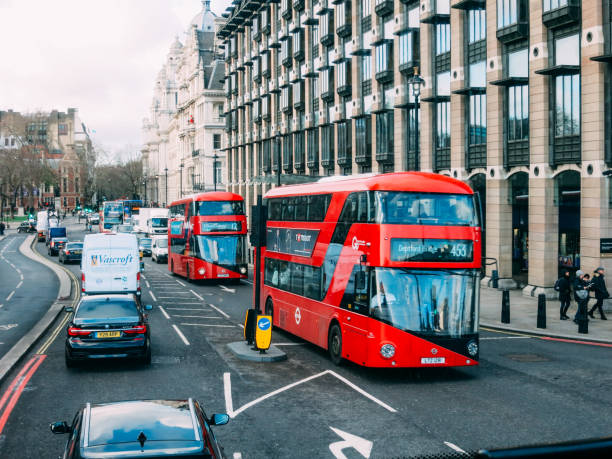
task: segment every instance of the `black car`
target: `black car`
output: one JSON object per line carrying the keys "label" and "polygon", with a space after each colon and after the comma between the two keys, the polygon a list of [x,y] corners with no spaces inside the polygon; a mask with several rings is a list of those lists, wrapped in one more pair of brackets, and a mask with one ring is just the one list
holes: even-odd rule
{"label": "black car", "polygon": [[[65,348],[65,361],[67,367],[73,367],[77,362],[105,358],[136,358],[145,364],[150,364],[151,359],[150,329],[145,312],[132,294],[113,294],[111,295],[99,295],[83,297],[76,308],[67,329]],[[151,310],[153,306],[147,305],[144,310]],[[71,312],[73,308],[67,307],[66,311]]]}
{"label": "black car", "polygon": [[69,242],[67,238],[63,237],[59,237],[61,238],[55,238],[51,239],[48,249],[48,255],[53,256],[58,255],[59,251],[63,249],[68,242]]}
{"label": "black car", "polygon": [[36,227],[34,223],[32,222],[26,221],[22,221],[17,229],[18,234],[19,233],[27,233],[36,232]]}
{"label": "black car", "polygon": [[69,242],[60,250],[59,255],[59,262],[64,264],[68,262],[76,261],[80,262],[82,257],[83,242]]}
{"label": "black car", "polygon": [[149,258],[152,254],[152,239],[150,238],[140,238],[139,243],[139,250],[143,252],[143,256],[148,256]]}
{"label": "black car", "polygon": [[56,434],[70,433],[63,456],[64,459],[80,458],[112,458],[141,457],[152,458],[176,456],[187,458],[203,457],[216,459],[224,457],[222,448],[218,444],[210,426],[226,424],[229,420],[228,414],[213,414],[209,419],[200,404],[192,399],[186,400],[163,400],[129,401],[101,404],[88,404],[77,412],[71,426],[64,422],[51,423],[51,431]]}

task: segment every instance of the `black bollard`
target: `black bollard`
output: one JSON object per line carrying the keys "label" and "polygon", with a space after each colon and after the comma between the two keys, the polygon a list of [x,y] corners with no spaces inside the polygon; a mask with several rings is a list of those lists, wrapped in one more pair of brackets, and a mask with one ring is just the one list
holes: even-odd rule
{"label": "black bollard", "polygon": [[546,328],[546,298],[545,294],[538,294],[538,301],[537,324],[537,328]]}
{"label": "black bollard", "polygon": [[502,303],[501,322],[504,323],[510,323],[510,303],[509,290],[505,289],[502,293]]}
{"label": "black bollard", "polygon": [[493,288],[497,289],[498,287],[498,281],[499,279],[498,270],[493,270],[492,273],[491,279]]}

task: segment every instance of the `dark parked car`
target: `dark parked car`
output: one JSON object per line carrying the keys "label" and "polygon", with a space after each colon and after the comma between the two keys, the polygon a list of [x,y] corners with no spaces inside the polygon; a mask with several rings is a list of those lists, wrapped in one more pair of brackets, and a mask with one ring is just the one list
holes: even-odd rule
{"label": "dark parked car", "polygon": [[150,238],[141,238],[139,241],[139,249],[143,254],[143,256],[150,257],[152,254],[152,239]]}
{"label": "dark parked car", "polygon": [[[73,367],[77,361],[81,361],[104,358],[136,358],[145,364],[150,364],[151,359],[150,329],[145,311],[151,310],[152,306],[148,305],[142,308],[132,294],[112,294],[106,295],[85,296],[81,299],[68,326],[65,347],[65,361],[67,367]],[[67,307],[66,311],[71,312],[73,308]]]}
{"label": "dark parked car", "polygon": [[57,238],[52,238],[48,248],[48,255],[53,256],[58,255],[61,249],[62,250],[68,242],[68,239],[64,237],[59,237]]}
{"label": "dark parked car", "polygon": [[176,456],[187,458],[203,457],[216,459],[224,457],[222,448],[218,444],[210,426],[226,424],[229,420],[228,414],[213,414],[209,419],[200,404],[192,399],[187,400],[164,400],[130,401],[102,404],[88,404],[77,412],[71,426],[64,421],[51,424],[51,432],[58,434],[70,433],[63,457],[67,459],[78,458],[114,458],[139,457],[154,458]]}
{"label": "dark parked car", "polygon": [[82,257],[83,242],[68,242],[59,252],[59,262],[64,264],[68,262],[76,261],[80,262]]}
{"label": "dark parked car", "polygon": [[36,222],[22,221],[17,230],[18,233],[29,233],[36,232]]}

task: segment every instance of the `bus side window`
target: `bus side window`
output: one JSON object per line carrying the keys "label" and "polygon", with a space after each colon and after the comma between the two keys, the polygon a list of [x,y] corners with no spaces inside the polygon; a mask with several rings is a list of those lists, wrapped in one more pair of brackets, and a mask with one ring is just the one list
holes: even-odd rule
{"label": "bus side window", "polygon": [[296,211],[295,216],[296,221],[306,221],[307,219],[307,209],[308,211],[307,202],[307,198],[305,197],[296,197],[295,200]]}
{"label": "bus side window", "polygon": [[317,267],[306,265],[304,265],[304,296],[312,299],[319,300],[321,299],[321,269]]}
{"label": "bus side window", "polygon": [[302,296],[304,292],[303,293],[304,287],[304,266],[296,263],[291,263],[291,287],[290,291],[295,294]]}

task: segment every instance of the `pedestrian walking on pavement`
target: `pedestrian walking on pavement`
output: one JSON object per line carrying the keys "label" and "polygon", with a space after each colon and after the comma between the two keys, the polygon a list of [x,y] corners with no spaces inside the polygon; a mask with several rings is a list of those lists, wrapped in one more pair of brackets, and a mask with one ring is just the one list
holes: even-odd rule
{"label": "pedestrian walking on pavement", "polygon": [[5,226],[4,222],[1,222],[0,220],[0,235],[4,235]]}
{"label": "pedestrian walking on pavement", "polygon": [[589,293],[590,279],[584,277],[589,276],[581,270],[576,271],[576,277],[574,281],[574,296],[576,301],[578,305],[578,308],[573,320],[576,324],[582,319],[588,320],[587,317]]}
{"label": "pedestrian walking on pavement", "polygon": [[571,291],[570,274],[567,270],[563,272],[563,276],[558,279],[555,284],[555,290],[559,291],[560,309],[560,320],[568,320],[569,318],[566,313],[570,306],[571,298]]}
{"label": "pedestrian walking on pavement", "polygon": [[600,315],[601,320],[608,320],[603,311],[603,300],[609,298],[610,296],[605,284],[605,280],[604,277],[605,271],[603,267],[598,267],[595,271],[593,276],[592,289],[595,293],[596,302],[592,309],[588,313],[591,318],[594,318],[594,311],[597,309]]}

